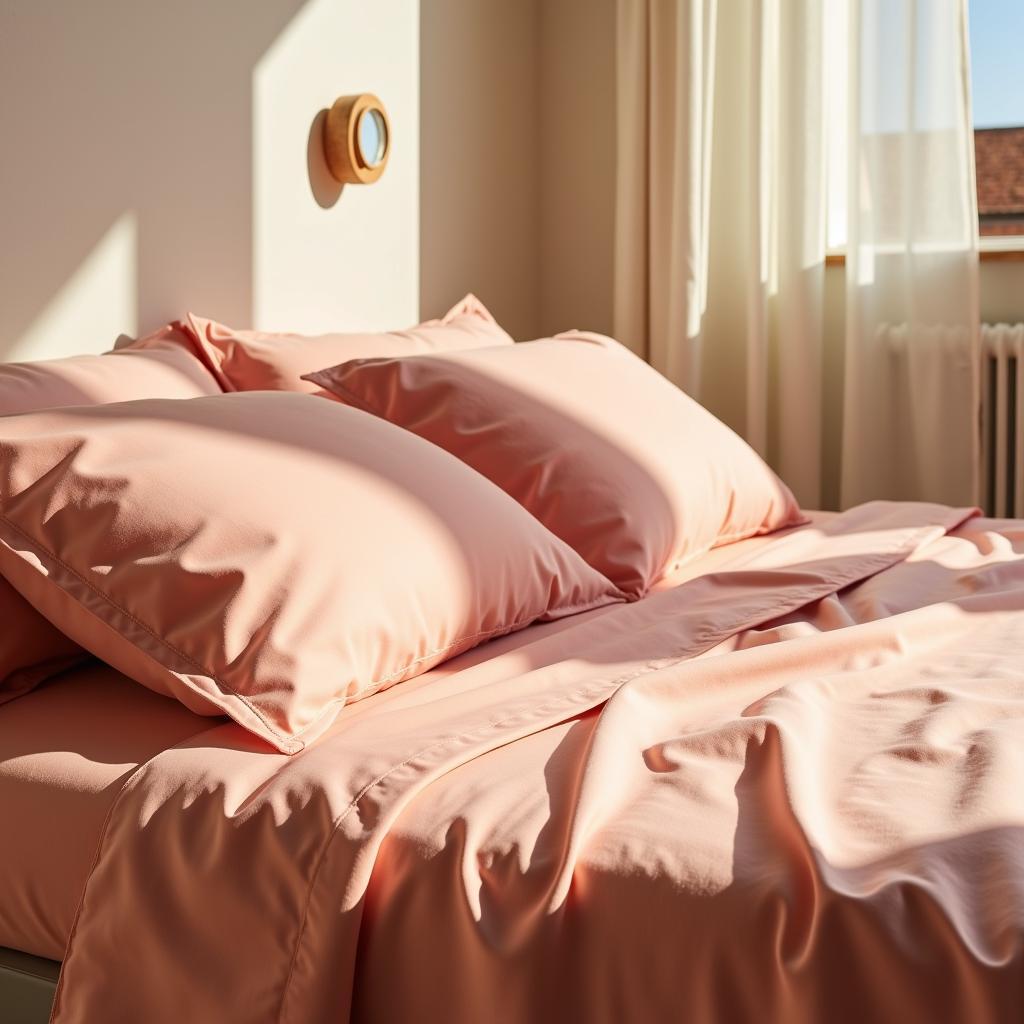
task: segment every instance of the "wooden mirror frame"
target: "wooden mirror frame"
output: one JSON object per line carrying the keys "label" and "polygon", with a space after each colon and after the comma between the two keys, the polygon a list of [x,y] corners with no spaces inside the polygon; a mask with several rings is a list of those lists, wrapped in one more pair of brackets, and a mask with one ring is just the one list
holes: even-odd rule
{"label": "wooden mirror frame", "polygon": [[[391,125],[386,111],[380,100],[373,94],[366,93],[338,98],[329,110],[324,123],[324,151],[328,169],[337,181],[348,184],[365,184],[374,182],[379,179],[388,162],[391,148]],[[379,112],[382,118],[386,134],[383,156],[378,164],[371,167],[362,162],[357,137],[360,120],[363,114],[371,110]]]}

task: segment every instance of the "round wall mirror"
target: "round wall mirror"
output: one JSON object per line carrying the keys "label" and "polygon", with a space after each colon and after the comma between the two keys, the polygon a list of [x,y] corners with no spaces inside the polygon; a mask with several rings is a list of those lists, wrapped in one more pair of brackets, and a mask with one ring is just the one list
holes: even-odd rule
{"label": "round wall mirror", "polygon": [[324,152],[328,168],[335,179],[344,183],[370,183],[377,180],[383,172],[388,160],[390,149],[390,125],[386,111],[380,100],[371,93],[338,98],[330,109],[324,122]]}
{"label": "round wall mirror", "polygon": [[363,111],[359,118],[358,132],[357,136],[358,140],[359,157],[364,166],[373,168],[379,165],[384,158],[387,148],[387,126],[381,111],[372,107]]}

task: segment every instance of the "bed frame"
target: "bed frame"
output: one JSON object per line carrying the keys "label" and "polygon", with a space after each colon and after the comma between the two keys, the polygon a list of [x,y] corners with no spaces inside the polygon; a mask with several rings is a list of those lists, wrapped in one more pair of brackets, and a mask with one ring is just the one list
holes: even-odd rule
{"label": "bed frame", "polygon": [[49,1019],[60,967],[59,963],[17,951],[0,947],[0,1018],[6,1024],[46,1024]]}

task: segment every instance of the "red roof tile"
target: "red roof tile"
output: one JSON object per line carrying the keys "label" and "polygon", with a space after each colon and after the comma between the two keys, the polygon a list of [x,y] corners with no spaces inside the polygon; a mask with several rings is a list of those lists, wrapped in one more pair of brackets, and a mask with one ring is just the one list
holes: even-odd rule
{"label": "red roof tile", "polygon": [[1007,128],[979,129],[975,131],[975,151],[979,212],[981,216],[997,214],[1019,214],[1024,216],[1024,126]]}

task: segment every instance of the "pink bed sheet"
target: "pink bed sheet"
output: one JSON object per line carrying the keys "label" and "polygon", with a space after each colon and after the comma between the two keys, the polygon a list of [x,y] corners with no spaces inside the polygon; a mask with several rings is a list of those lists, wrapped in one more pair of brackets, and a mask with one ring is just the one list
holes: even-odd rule
{"label": "pink bed sheet", "polygon": [[61,959],[109,810],[126,779],[146,761],[184,739],[209,728],[209,719],[193,714],[175,700],[155,694],[107,666],[94,662],[58,677],[0,709],[0,945],[51,959]]}
{"label": "pink bed sheet", "polygon": [[988,521],[936,506],[872,504],[741,550],[715,553],[715,565],[633,605],[605,609],[489,645],[350,709],[322,739],[294,758],[258,752],[237,725],[210,723],[120,775],[62,970],[54,1021],[245,1021],[290,1024],[347,1020],[540,1021],[1007,1021],[1019,1018],[1024,979],[1024,524]]}
{"label": "pink bed sheet", "polygon": [[[210,729],[210,719],[190,712],[177,701],[158,695],[104,664],[95,662],[65,674],[0,711],[0,811],[5,821],[16,823],[0,840],[0,945],[54,960],[62,960],[77,909],[108,814],[122,786],[142,764],[187,738]],[[710,552],[658,586],[664,590],[776,540],[764,535]],[[480,648],[472,658],[476,662],[529,645],[559,628],[557,624],[539,624]],[[448,674],[467,662],[461,659],[438,672]],[[830,513],[813,513],[822,522]]]}

